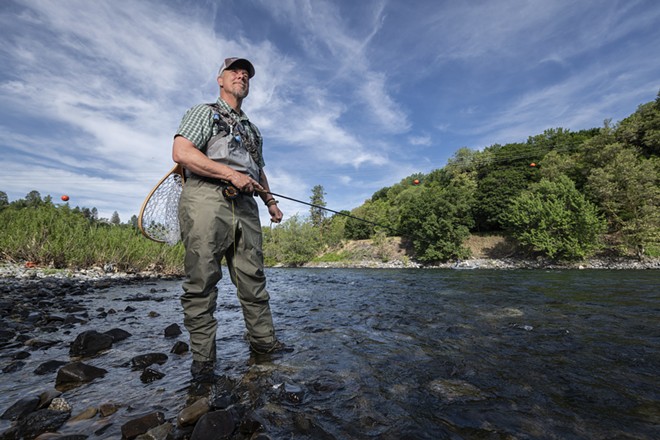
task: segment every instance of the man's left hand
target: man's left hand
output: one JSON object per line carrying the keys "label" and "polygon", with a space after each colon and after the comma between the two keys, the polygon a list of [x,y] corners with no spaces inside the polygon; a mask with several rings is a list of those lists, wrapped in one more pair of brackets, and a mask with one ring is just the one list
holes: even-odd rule
{"label": "man's left hand", "polygon": [[283,214],[277,205],[278,204],[274,204],[268,207],[268,211],[271,217],[271,221],[275,223],[280,223],[283,217]]}

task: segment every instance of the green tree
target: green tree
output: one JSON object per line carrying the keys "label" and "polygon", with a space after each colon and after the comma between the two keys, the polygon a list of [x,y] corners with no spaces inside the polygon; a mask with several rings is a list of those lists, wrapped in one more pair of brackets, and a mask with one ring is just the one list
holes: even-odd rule
{"label": "green tree", "polygon": [[351,213],[352,217],[348,218],[345,225],[345,235],[347,239],[351,239],[358,240],[371,238],[377,230],[381,230],[388,235],[397,235],[398,229],[397,225],[398,217],[398,210],[385,200],[379,199],[375,201],[368,200],[361,206],[355,209]]}
{"label": "green tree", "polygon": [[114,211],[109,222],[114,225],[119,225],[121,222],[120,217],[117,211]]}
{"label": "green tree", "polygon": [[503,229],[503,225],[502,216],[507,212],[512,199],[519,195],[528,185],[527,169],[530,166],[525,166],[525,172],[518,169],[501,169],[492,171],[477,181],[478,188],[476,195],[476,203],[474,212],[477,231],[498,231]]}
{"label": "green tree", "polygon": [[593,169],[589,175],[587,188],[596,199],[608,218],[611,232],[618,233],[625,247],[633,250],[641,258],[648,246],[657,246],[660,242],[660,159],[656,157],[646,159],[633,148],[626,148],[617,142],[608,146],[603,154],[611,159],[604,166]]}
{"label": "green tree", "polygon": [[317,185],[313,187],[312,192],[310,199],[311,204],[316,206],[310,207],[310,218],[313,226],[317,228],[321,228],[324,222],[326,216],[326,212],[324,208],[326,207],[325,196],[326,194],[322,185]]}
{"label": "green tree", "polygon": [[264,228],[264,239],[263,252],[266,263],[272,265],[277,263],[296,266],[301,265],[313,259],[322,247],[322,243],[320,237],[320,231],[312,226],[311,222],[302,220],[299,216],[295,215],[274,228]]}
{"label": "green tree", "polygon": [[[326,246],[335,247],[341,244],[343,239],[345,236],[345,228],[348,218],[344,215],[334,214],[329,220],[323,234],[323,242]],[[351,213],[348,211],[340,211],[347,215]]]}
{"label": "green tree", "polygon": [[424,187],[410,198],[401,209],[401,229],[405,235],[411,239],[417,258],[424,262],[444,261],[454,258],[464,258],[469,256],[469,250],[462,245],[469,236],[469,231],[473,224],[472,211],[474,189],[471,181],[467,180],[463,182],[452,181],[450,185],[444,187],[434,184]]}
{"label": "green tree", "polygon": [[43,203],[39,192],[35,190],[33,190],[27,194],[25,199],[26,205],[26,206],[31,207],[37,207],[41,205]]}
{"label": "green tree", "polygon": [[637,147],[647,157],[654,155],[660,155],[660,91],[655,102],[650,102],[639,106],[636,112],[621,122],[618,127],[615,134],[617,140],[624,142],[625,144]]}
{"label": "green tree", "polygon": [[0,191],[0,210],[1,210],[8,206],[9,204],[8,196],[7,196],[6,192],[2,191]]}
{"label": "green tree", "polygon": [[572,260],[584,259],[592,255],[601,247],[601,236],[606,229],[605,221],[599,216],[597,208],[584,197],[575,187],[574,183],[566,176],[561,176],[555,181],[544,179],[532,185],[513,200],[509,209],[503,217],[513,236],[525,247],[532,251],[539,252],[552,258]]}

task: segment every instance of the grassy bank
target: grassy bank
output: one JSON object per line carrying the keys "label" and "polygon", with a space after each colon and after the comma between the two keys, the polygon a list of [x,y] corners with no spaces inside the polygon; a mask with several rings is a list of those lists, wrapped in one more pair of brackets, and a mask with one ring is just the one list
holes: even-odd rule
{"label": "grassy bank", "polygon": [[130,225],[115,225],[90,219],[66,206],[55,206],[51,204],[45,204],[37,207],[17,209],[7,208],[0,211],[0,255],[2,260],[12,262],[26,262],[42,267],[65,268],[75,269],[111,265],[117,270],[125,272],[137,272],[150,270],[171,274],[178,274],[182,271],[183,251],[182,245],[170,246],[153,242],[143,237],[136,228]]}

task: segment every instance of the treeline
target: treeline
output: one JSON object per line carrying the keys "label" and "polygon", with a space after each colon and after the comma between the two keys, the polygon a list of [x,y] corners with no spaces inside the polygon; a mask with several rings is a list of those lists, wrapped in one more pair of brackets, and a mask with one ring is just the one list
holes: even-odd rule
{"label": "treeline", "polygon": [[55,269],[74,268],[106,267],[112,270],[135,272],[150,270],[173,274],[180,274],[183,260],[183,248],[180,244],[174,247],[158,244],[142,237],[136,225],[136,216],[128,224],[120,224],[118,215],[114,214],[110,220],[98,219],[96,208],[72,208],[67,204],[54,205],[51,196],[42,197],[37,191],[30,192],[25,198],[9,203],[6,193],[0,191],[0,260],[14,262],[30,262],[43,267],[51,267]]}
{"label": "treeline", "polygon": [[[271,229],[266,229],[264,253],[270,263],[302,264],[336,247],[345,239],[381,239],[386,235],[407,237],[412,243],[416,259],[424,263],[469,257],[469,250],[463,245],[471,233],[505,234],[513,238],[527,255],[547,257],[558,260],[581,260],[592,256],[604,249],[615,255],[645,257],[660,257],[660,92],[656,100],[640,106],[635,113],[617,124],[606,121],[603,127],[573,132],[560,128],[548,130],[521,143],[488,146],[482,152],[465,148],[459,149],[446,166],[426,174],[415,174],[390,187],[379,190],[361,206],[345,213],[369,222],[338,215],[327,217],[322,209],[313,208],[307,218],[294,217]],[[324,207],[323,188],[316,186],[310,199],[313,204]],[[330,259],[342,257],[329,251]]]}

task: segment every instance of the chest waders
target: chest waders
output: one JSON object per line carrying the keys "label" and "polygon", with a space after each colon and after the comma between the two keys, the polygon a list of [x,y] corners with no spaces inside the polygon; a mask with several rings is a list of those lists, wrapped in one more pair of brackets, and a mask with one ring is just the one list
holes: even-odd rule
{"label": "chest waders", "polygon": [[[200,361],[215,360],[217,321],[214,316],[218,293],[217,284],[222,277],[220,262],[225,257],[232,283],[237,287],[237,295],[240,302],[247,331],[247,338],[251,345],[270,346],[276,342],[263,264],[261,228],[257,203],[251,195],[241,193],[228,182],[201,176],[188,172],[189,178],[184,186],[181,198],[179,214],[183,241],[186,251],[184,262],[186,274],[181,300],[184,310],[184,324],[189,332],[193,360]],[[260,174],[259,157],[255,158],[249,148],[256,150],[258,133],[249,133],[240,121],[224,115],[214,108],[213,123],[213,135],[202,150],[210,158],[258,179]]]}

